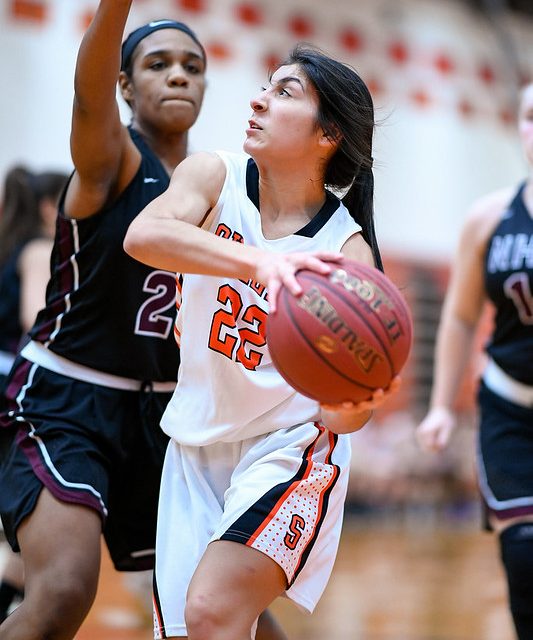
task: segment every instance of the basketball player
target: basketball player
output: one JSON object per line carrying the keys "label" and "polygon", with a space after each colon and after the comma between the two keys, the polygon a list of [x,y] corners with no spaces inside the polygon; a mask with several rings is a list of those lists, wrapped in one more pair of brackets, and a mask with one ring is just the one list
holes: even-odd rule
{"label": "basketball player", "polygon": [[[0,509],[7,536],[13,548],[21,550],[25,566],[25,599],[0,627],[1,640],[72,639],[93,603],[98,579],[102,530],[117,570],[140,570],[152,567],[160,473],[167,439],[158,426],[163,408],[171,397],[177,375],[178,357],[172,334],[175,292],[174,274],[145,267],[124,254],[122,245],[127,226],[145,205],[167,188],[170,172],[187,156],[188,131],[197,119],[205,90],[205,51],[195,35],[185,24],[167,20],[156,21],[133,32],[120,47],[132,0],[100,0],[94,19],[81,42],[76,68],[71,143],[74,171],[60,204],[46,308],[40,312],[31,331],[31,340],[16,360],[7,383],[8,410],[3,416],[3,425],[14,432],[14,443],[0,471]],[[116,99],[116,82],[133,113],[130,127],[122,126]]]}
{"label": "basketball player", "polygon": [[[370,401],[354,405],[348,397],[343,405],[323,406],[295,392],[274,369],[264,340],[267,313],[275,313],[277,292],[283,283],[297,296],[302,292],[294,274],[301,267],[328,274],[342,254],[365,263],[382,266],[373,225],[372,143],[374,124],[373,104],[367,87],[352,69],[312,48],[299,46],[269,80],[268,86],[254,99],[244,149],[251,156],[223,152],[190,156],[175,170],[168,190],[148,205],[130,227],[125,240],[126,251],[147,264],[184,274],[175,333],[181,344],[181,368],[176,391],[161,423],[171,438],[165,461],[160,499],[155,580],[155,638],[188,637],[192,640],[250,640],[258,617],[276,597],[285,594],[306,611],[312,611],[327,582],[338,546],[350,457],[350,433],[362,427],[390,391],[379,390]],[[348,190],[342,202],[324,185]]]}
{"label": "basketball player", "polygon": [[528,85],[521,93],[518,122],[523,149],[531,171],[530,176],[519,188],[505,189],[484,197],[474,205],[465,222],[445,301],[437,340],[434,383],[430,411],[418,428],[417,437],[423,447],[436,452],[447,445],[456,423],[453,407],[462,373],[468,361],[475,332],[485,300],[490,300],[496,311],[493,333],[486,348],[488,359],[478,393],[480,417],[478,473],[480,488],[488,517],[488,524],[499,536],[502,562],[507,576],[511,611],[519,640],[533,639],[533,466],[531,462],[533,455],[533,85]]}

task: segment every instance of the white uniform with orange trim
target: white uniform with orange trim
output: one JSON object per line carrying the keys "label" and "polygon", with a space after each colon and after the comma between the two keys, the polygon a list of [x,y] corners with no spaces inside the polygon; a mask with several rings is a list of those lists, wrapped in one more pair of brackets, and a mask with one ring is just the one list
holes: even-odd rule
{"label": "white uniform with orange trim", "polygon": [[[336,436],[317,423],[319,404],[294,391],[274,368],[265,342],[265,324],[268,313],[266,291],[260,283],[186,274],[183,281],[175,332],[180,343],[181,359],[177,388],[161,422],[164,430],[171,438],[162,475],[157,538],[154,601],[155,638],[185,636],[184,609],[187,586],[208,543],[217,539],[231,540],[252,546],[274,559],[286,571],[288,586],[286,594],[305,610],[312,612],[329,578],[339,542],[350,459],[350,436]],[[263,236],[258,205],[258,173],[254,162],[244,155],[218,152],[226,166],[226,177],[219,199],[203,228],[228,239],[282,253],[320,250],[339,251],[349,237],[361,230],[340,201],[330,194],[320,212],[298,233],[271,241]]]}

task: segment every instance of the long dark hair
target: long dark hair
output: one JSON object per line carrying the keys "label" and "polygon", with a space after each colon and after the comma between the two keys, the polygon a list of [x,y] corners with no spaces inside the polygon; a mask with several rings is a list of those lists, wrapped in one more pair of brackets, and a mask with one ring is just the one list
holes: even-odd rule
{"label": "long dark hair", "polygon": [[374,188],[372,146],[375,123],[372,97],[365,83],[352,67],[333,59],[317,48],[307,44],[298,44],[280,66],[297,63],[317,91],[319,103],[317,124],[330,139],[339,141],[338,147],[328,164],[325,177],[326,186],[336,190],[347,190],[342,200],[353,218],[362,227],[362,234],[372,250],[376,267],[383,271],[383,266],[375,231],[374,220]]}
{"label": "long dark hair", "polygon": [[42,228],[43,224],[40,211],[41,202],[46,198],[56,202],[68,178],[64,173],[54,172],[33,173],[23,166],[15,166],[7,174],[4,181],[3,198],[0,211],[0,266],[4,264],[14,250],[18,247],[31,240],[42,236],[43,232]]}

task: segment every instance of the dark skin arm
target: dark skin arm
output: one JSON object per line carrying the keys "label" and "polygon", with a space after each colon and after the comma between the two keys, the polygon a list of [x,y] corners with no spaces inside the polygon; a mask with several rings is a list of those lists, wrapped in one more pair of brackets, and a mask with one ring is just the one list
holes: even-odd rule
{"label": "dark skin arm", "polygon": [[100,0],[95,16],[84,36],[78,54],[74,83],[75,94],[73,105],[71,134],[70,141],[72,158],[76,171],[68,189],[66,201],[66,213],[72,217],[83,218],[92,215],[123,191],[139,167],[140,155],[121,122],[116,96],[116,87],[120,69],[121,43],[132,0]]}

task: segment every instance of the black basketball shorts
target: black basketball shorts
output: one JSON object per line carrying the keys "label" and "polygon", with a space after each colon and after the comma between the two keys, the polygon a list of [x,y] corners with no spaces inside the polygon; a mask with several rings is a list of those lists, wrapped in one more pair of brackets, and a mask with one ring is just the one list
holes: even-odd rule
{"label": "black basketball shorts", "polygon": [[19,549],[15,533],[21,521],[31,513],[44,485],[58,500],[87,506],[98,512],[102,519],[103,533],[116,569],[123,571],[152,569],[154,562],[155,534],[160,477],[168,439],[159,426],[162,413],[172,393],[154,393],[146,382],[138,391],[124,391],[73,379],[53,372],[19,357],[10,378],[7,394],[8,407],[1,417],[1,428],[11,432],[9,448],[0,465],[0,511],[7,539],[15,550]]}

